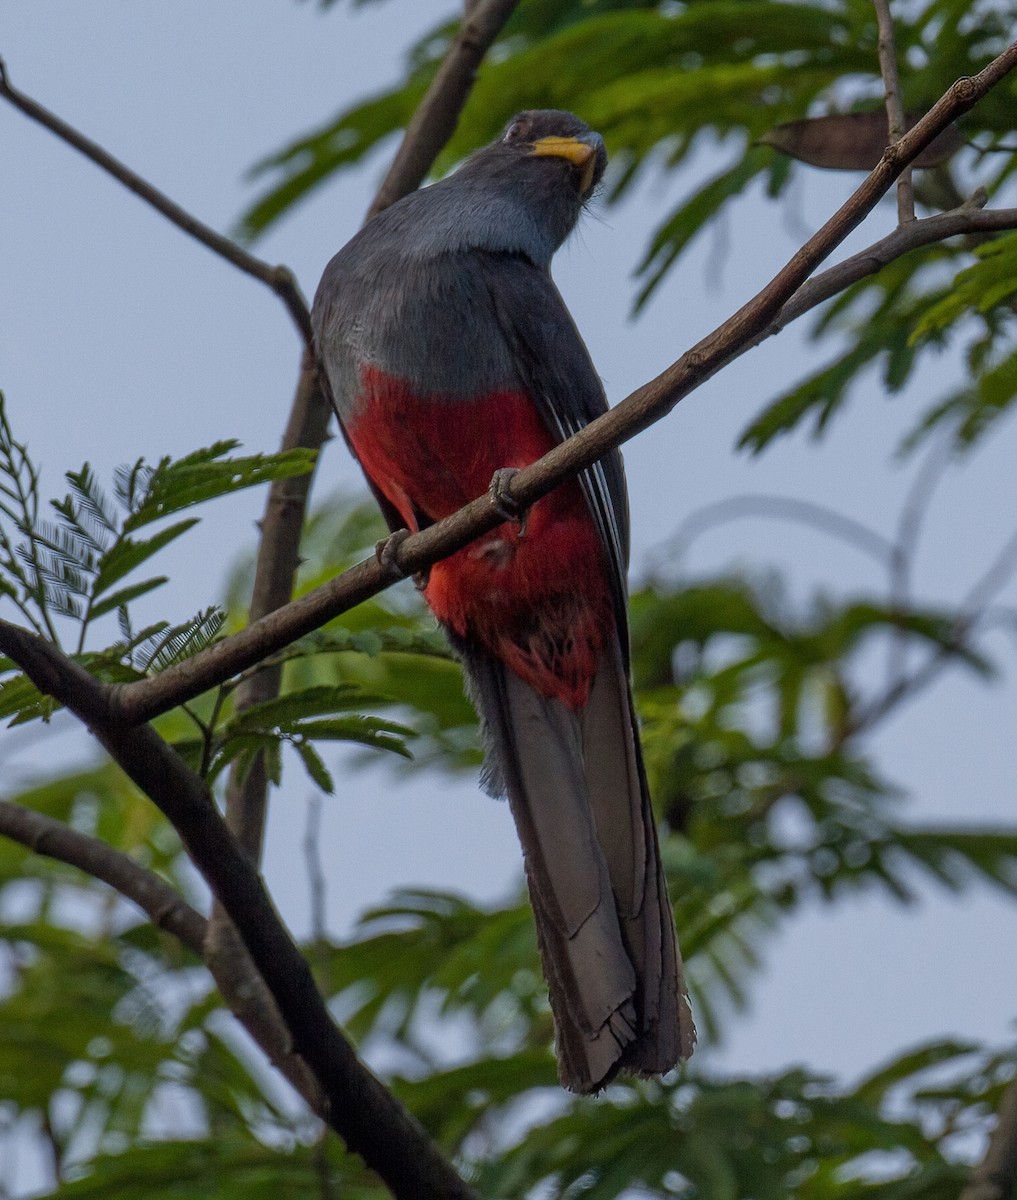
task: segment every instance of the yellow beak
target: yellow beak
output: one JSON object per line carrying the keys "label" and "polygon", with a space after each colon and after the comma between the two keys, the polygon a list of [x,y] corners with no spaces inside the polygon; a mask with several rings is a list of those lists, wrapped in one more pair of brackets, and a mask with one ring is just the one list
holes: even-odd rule
{"label": "yellow beak", "polygon": [[554,136],[546,136],[533,143],[532,152],[533,156],[547,156],[564,158],[581,169],[581,192],[585,193],[591,185],[595,168],[595,148],[588,144],[574,137]]}

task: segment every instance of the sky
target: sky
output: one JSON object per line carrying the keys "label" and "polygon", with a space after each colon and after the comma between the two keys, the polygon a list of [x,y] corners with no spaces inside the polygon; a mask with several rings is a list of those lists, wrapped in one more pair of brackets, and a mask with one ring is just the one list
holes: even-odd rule
{"label": "sky", "polygon": [[[62,472],[88,460],[103,479],[120,463],[189,451],[221,437],[238,437],[248,452],[275,450],[294,388],[300,345],[276,297],[185,236],[44,130],[0,104],[0,384],[16,434],[43,465],[45,494],[62,495]],[[0,46],[12,82],[92,137],[208,224],[227,232],[256,192],[245,174],[253,163],[363,95],[398,78],[402,54],[414,36],[451,10],[445,0],[395,0],[362,8],[244,0],[136,5],[123,0],[93,0],[89,5],[6,0]],[[728,1020],[723,1044],[700,1048],[719,1069],[736,1073],[782,1069],[795,1062],[853,1078],[907,1044],[943,1034],[1002,1040],[1011,1034],[1017,988],[1017,912],[983,887],[953,898],[929,886],[919,905],[903,909],[874,892],[806,909],[766,944],[749,1011]],[[925,400],[946,390],[958,367],[947,356],[925,370],[907,399],[890,400],[873,376],[823,443],[796,434],[757,460],[735,451],[737,436],[760,405],[820,361],[803,328],[793,328],[741,358],[625,449],[632,507],[634,579],[656,562],[686,517],[701,506],[750,492],[817,500],[892,537],[916,466],[895,461],[891,451]],[[754,194],[690,252],[637,321],[630,320],[634,263],[667,207],[719,164],[707,147],[670,181],[648,179],[620,208],[594,211],[555,262],[555,276],[615,403],[658,372],[755,293],[855,187],[857,176],[801,172],[785,208]],[[506,806],[485,798],[471,781],[396,776],[384,766],[347,777],[324,809],[320,842],[332,933],[348,933],[356,914],[402,884],[461,890],[484,901],[504,898],[520,881],[520,854]],[[903,787],[913,821],[1011,821],[1017,761],[1012,646],[998,637],[989,644],[1011,672],[989,686],[957,671],[886,724],[871,742],[883,774]],[[947,476],[932,502],[915,569],[920,600],[958,600],[1009,533],[1017,434],[1012,420],[987,447]],[[872,563],[809,529],[749,519],[705,533],[690,546],[683,565],[692,576],[732,568],[786,571],[791,599],[804,604],[818,590],[872,594],[883,582]],[[388,144],[362,168],[323,187],[254,248],[261,257],[290,265],[309,298],[326,262],[358,227],[393,146]],[[174,580],[154,604],[183,618],[221,597],[232,556],[252,545],[263,496],[250,493],[207,510],[200,529],[163,559]],[[265,873],[287,920],[298,934],[309,926],[309,896],[301,842],[308,790],[295,783],[274,800]],[[60,723],[44,736],[0,734],[0,788],[12,787],[90,752],[81,736]],[[319,471],[318,492],[364,485],[339,440],[329,446]],[[894,208],[884,203],[852,237],[845,254],[890,231]]]}

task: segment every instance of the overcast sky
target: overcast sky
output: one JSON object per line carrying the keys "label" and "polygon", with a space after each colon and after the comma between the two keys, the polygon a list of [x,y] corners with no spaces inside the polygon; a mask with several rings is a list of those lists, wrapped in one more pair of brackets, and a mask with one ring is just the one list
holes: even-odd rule
{"label": "overcast sky", "polygon": [[[0,382],[16,432],[44,465],[47,494],[62,494],[61,472],[89,460],[103,479],[121,462],[182,453],[232,435],[250,452],[275,450],[292,394],[300,346],[283,308],[269,292],[188,239],[51,135],[0,104]],[[243,176],[256,160],[398,74],[403,48],[451,6],[434,0],[397,0],[363,9],[243,0],[145,5],[96,0],[87,5],[6,0],[0,45],[12,82],[94,138],[209,224],[227,231],[254,193]],[[908,1043],[939,1034],[1004,1039],[1017,993],[1017,913],[982,888],[954,899],[930,888],[921,906],[905,911],[875,893],[807,910],[766,944],[750,1012],[730,1022],[723,1047],[700,1049],[732,1073],[778,1069],[797,1061],[851,1078]],[[819,361],[800,330],[794,329],[744,357],[625,449],[632,500],[635,578],[693,509],[747,491],[816,499],[891,536],[915,466],[895,464],[890,452],[925,400],[944,391],[955,369],[947,358],[926,371],[909,399],[887,400],[875,376],[823,444],[789,438],[756,462],[734,452],[737,435],[763,402]],[[623,208],[595,213],[556,261],[555,274],[615,402],[663,368],[757,290],[852,189],[857,177],[802,175],[786,210],[755,195],[695,248],[638,321],[629,321],[633,267],[655,222],[717,161],[704,152],[670,183],[647,182]],[[519,852],[506,806],[486,799],[474,785],[416,776],[398,783],[383,768],[343,781],[340,797],[328,801],[322,838],[331,930],[342,934],[357,914],[399,884],[461,889],[486,900],[504,897],[520,878]],[[902,711],[875,738],[880,769],[907,791],[912,820],[1012,822],[1017,706],[1012,677],[990,686],[954,671],[933,693]],[[933,502],[916,572],[918,595],[925,601],[958,600],[1006,536],[1014,505],[1015,428],[1012,420],[990,445],[947,479]],[[685,564],[692,575],[733,567],[787,570],[792,599],[804,603],[816,589],[872,594],[883,582],[872,563],[813,532],[751,520],[726,527],[696,541]],[[391,147],[360,171],[336,180],[287,218],[255,251],[292,267],[309,298],[328,259],[357,228]],[[249,495],[207,512],[201,531],[165,559],[175,576],[154,607],[181,619],[220,597],[232,555],[251,543],[263,496]],[[300,842],[307,789],[296,783],[275,800],[266,877],[294,930],[306,929],[308,904]],[[50,740],[0,737],[1,788],[53,768]],[[318,489],[363,487],[356,467],[335,441],[320,467]],[[855,249],[890,230],[894,210],[885,204],[851,240]],[[63,736],[58,743],[70,757],[86,752],[81,738]],[[991,645],[1012,669],[1012,650],[1000,638]]]}

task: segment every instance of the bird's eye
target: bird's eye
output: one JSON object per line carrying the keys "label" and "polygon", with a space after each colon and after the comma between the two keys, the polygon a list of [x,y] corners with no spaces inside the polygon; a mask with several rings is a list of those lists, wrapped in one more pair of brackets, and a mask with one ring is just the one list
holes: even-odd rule
{"label": "bird's eye", "polygon": [[511,123],[505,133],[503,139],[503,143],[511,143],[525,138],[526,128],[525,122],[516,120]]}

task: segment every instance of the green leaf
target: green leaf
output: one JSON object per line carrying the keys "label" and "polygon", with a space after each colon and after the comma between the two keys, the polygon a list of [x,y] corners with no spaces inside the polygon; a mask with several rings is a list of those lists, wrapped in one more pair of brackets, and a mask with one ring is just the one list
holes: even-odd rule
{"label": "green leaf", "polygon": [[150,473],[142,500],[124,523],[124,532],[130,532],[195,504],[278,479],[306,474],[312,470],[316,459],[315,452],[305,449],[295,449],[273,454],[234,458],[224,457],[239,444],[234,441],[222,441],[177,460],[163,459]]}
{"label": "green leaf", "polygon": [[158,576],[118,590],[98,604],[93,604],[90,610],[90,619],[96,619],[131,602],[168,582],[168,576]]}
{"label": "green leaf", "polygon": [[295,739],[293,745],[301,759],[309,777],[315,785],[328,795],[334,794],[335,788],[334,780],[317,751],[309,740],[303,739]]}
{"label": "green leaf", "polygon": [[970,313],[984,314],[1017,294],[1017,233],[1008,233],[973,248],[978,261],[957,273],[949,290],[939,302],[929,307],[911,332],[911,341],[916,343],[934,333],[939,333]]}
{"label": "green leaf", "polygon": [[761,153],[750,149],[743,158],[701,187],[671,215],[669,219],[654,232],[648,251],[637,268],[637,274],[645,278],[635,303],[636,312],[642,308],[689,243],[733,196],[741,194],[752,180],[766,168],[766,161]]}
{"label": "green leaf", "polygon": [[164,528],[152,537],[144,540],[136,540],[126,536],[121,537],[99,561],[92,593],[97,597],[149,558],[192,528],[198,523],[198,518],[189,518]]}

